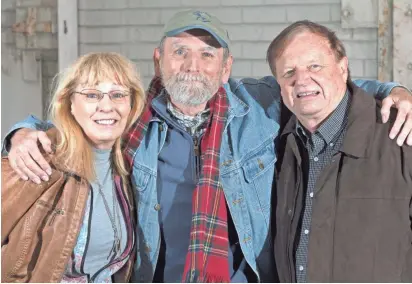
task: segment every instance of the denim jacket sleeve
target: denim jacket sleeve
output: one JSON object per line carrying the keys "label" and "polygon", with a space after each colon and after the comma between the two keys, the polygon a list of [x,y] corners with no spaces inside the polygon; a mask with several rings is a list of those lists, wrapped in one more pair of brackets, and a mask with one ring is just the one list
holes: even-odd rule
{"label": "denim jacket sleeve", "polygon": [[[273,76],[267,76],[259,79],[244,78],[239,81],[230,80],[229,83],[232,91],[236,93],[236,91],[240,85],[244,85],[250,95],[270,112],[274,112],[277,115],[270,114],[276,118],[279,112],[280,87],[276,80]],[[377,99],[382,100],[388,96],[394,87],[405,87],[399,84],[392,82],[385,82],[385,83],[375,80],[354,80],[353,82],[368,93],[372,94]],[[271,106],[276,106],[273,111],[271,111]]]}
{"label": "denim jacket sleeve", "polygon": [[10,148],[10,140],[13,133],[17,130],[21,128],[28,128],[36,130],[46,131],[51,128],[55,126],[49,121],[45,122],[32,115],[30,115],[24,120],[14,125],[8,132],[3,141],[2,146],[2,156],[4,155],[8,155],[8,152]]}
{"label": "denim jacket sleeve", "polygon": [[394,87],[405,87],[399,84],[392,82],[385,82],[385,83],[375,80],[363,80],[357,79],[359,80],[353,80],[353,81],[356,85],[364,90],[368,93],[373,94],[376,99],[382,100],[388,96]]}
{"label": "denim jacket sleeve", "polygon": [[[394,87],[402,87],[406,89],[405,87],[397,83],[391,82],[381,82],[377,80],[366,80],[358,79],[353,81],[357,86],[363,89],[368,93],[373,94],[376,99],[382,100],[388,96]],[[267,76],[258,80],[249,78],[243,78],[237,85],[241,85],[239,83],[243,83],[247,88],[247,85],[251,85],[255,84],[260,83],[261,86],[268,86],[271,90],[267,92],[276,97],[280,97],[280,87],[276,80],[273,76]],[[232,90],[237,88],[237,86],[231,85]],[[251,93],[253,94],[253,90]]]}

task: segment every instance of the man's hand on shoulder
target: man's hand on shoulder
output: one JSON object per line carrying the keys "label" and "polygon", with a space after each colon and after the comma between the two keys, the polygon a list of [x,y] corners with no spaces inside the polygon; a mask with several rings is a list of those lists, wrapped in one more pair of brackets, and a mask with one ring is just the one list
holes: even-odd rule
{"label": "man's hand on shoulder", "polygon": [[397,140],[397,145],[402,146],[405,141],[407,145],[412,146],[412,93],[405,88],[401,87],[394,87],[389,96],[382,101],[382,107],[381,111],[383,122],[385,123],[388,121],[391,107],[397,108],[398,112],[396,119],[392,128],[389,135],[392,140],[398,135]]}
{"label": "man's hand on shoulder", "polygon": [[11,146],[8,157],[10,165],[13,169],[22,179],[27,180],[29,179],[35,183],[40,184],[41,180],[48,181],[51,174],[51,167],[40,152],[39,145],[48,153],[52,153],[51,145],[51,141],[45,132],[24,128],[23,128],[16,131],[11,139]]}

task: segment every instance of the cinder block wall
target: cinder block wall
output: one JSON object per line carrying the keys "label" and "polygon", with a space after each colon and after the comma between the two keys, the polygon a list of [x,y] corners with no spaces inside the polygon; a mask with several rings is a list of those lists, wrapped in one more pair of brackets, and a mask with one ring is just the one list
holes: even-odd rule
{"label": "cinder block wall", "polygon": [[271,40],[284,28],[289,24],[297,20],[308,19],[324,24],[336,31],[339,37],[344,41],[350,60],[351,73],[354,78],[377,78],[377,29],[341,29],[340,24],[340,0],[139,0],[79,0],[79,51],[81,55],[91,51],[114,51],[122,53],[138,63],[146,84],[148,83],[153,74],[152,58],[153,50],[160,40],[163,25],[175,12],[187,8],[200,8],[214,14],[220,18],[226,26],[233,43],[232,53],[235,59],[232,75],[237,78],[246,77],[260,77],[270,74],[265,58],[267,48]]}
{"label": "cinder block wall", "polygon": [[[15,62],[21,59],[23,53],[30,54],[34,54],[37,61],[42,61],[42,68],[41,73],[43,93],[43,101],[47,102],[50,92],[50,88],[52,80],[58,70],[58,50],[57,27],[57,0],[1,0],[1,28],[2,60],[9,62]],[[15,24],[25,25],[28,15],[30,9],[34,12],[35,18],[34,30],[32,35],[27,35],[20,31],[13,31],[11,27]],[[23,69],[32,67],[25,64],[23,59]],[[10,96],[13,90],[10,90]]]}

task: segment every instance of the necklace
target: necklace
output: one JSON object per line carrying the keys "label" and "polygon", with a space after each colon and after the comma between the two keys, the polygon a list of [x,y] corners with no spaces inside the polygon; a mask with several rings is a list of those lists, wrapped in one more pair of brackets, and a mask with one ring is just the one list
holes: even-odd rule
{"label": "necklace", "polygon": [[106,183],[110,173],[111,169],[109,168],[104,179],[102,184],[97,180],[98,189],[101,196],[107,213],[110,220],[114,235],[114,239],[112,247],[107,258],[108,260],[112,255],[113,260],[117,255],[120,250],[120,246],[122,235],[121,228],[119,231],[115,221],[119,221],[118,222],[119,229],[121,226],[120,219],[120,215],[118,206],[116,206],[116,193],[114,179],[112,174],[113,183],[112,187],[113,193],[113,215],[111,214],[109,206],[105,195],[103,192],[103,188]]}

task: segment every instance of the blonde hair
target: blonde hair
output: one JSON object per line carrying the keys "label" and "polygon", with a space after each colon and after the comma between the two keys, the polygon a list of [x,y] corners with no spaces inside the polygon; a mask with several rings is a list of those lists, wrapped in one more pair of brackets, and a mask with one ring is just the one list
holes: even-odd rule
{"label": "blonde hair", "polygon": [[[60,138],[56,148],[56,158],[60,161],[64,162],[64,166],[70,169],[76,169],[89,181],[95,180],[96,175],[94,167],[94,157],[92,147],[84,132],[74,117],[71,112],[71,96],[78,85],[87,85],[91,86],[96,85],[103,81],[111,81],[128,89],[131,97],[131,109],[124,132],[126,132],[142,113],[146,97],[144,89],[139,75],[134,64],[122,55],[115,53],[97,52],[87,54],[79,58],[68,68],[56,76],[56,85],[49,109],[49,114],[50,118],[58,130]],[[123,158],[121,146],[123,138],[119,137],[116,141],[112,149],[112,154],[111,158],[113,171],[125,178],[129,173]]]}

